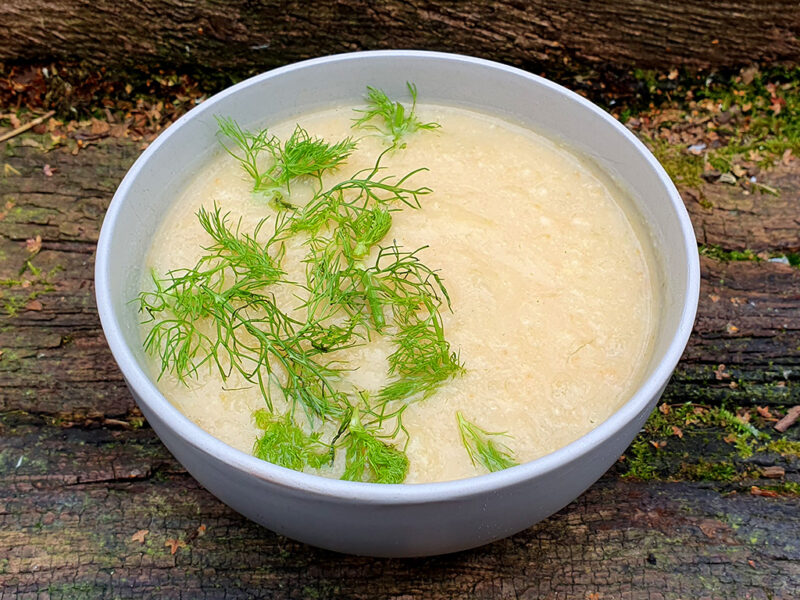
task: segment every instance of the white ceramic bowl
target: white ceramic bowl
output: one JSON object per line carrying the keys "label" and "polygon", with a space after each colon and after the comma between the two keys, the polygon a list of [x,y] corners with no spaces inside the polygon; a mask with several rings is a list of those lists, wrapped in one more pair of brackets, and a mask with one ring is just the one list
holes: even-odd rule
{"label": "white ceramic bowl", "polygon": [[[599,478],[626,449],[656,404],[687,342],[695,316],[699,285],[698,255],[692,227],[677,191],[656,159],[628,130],[599,108],[563,87],[515,68],[464,56],[418,51],[382,51],[346,54],[306,61],[264,73],[223,91],[183,116],[156,140],[133,165],[112,200],[101,231],[96,260],[96,291],[99,313],[110,348],[143,414],[170,451],[205,488],[237,511],[272,530],[316,546],[349,553],[380,556],[414,556],[444,553],[475,547],[517,532],[561,509]],[[147,373],[135,305],[129,302],[139,291],[145,256],[155,231],[189,174],[218,148],[214,115],[229,115],[245,126],[284,120],[305,112],[343,103],[360,104],[367,84],[402,98],[406,81],[415,82],[427,101],[464,106],[505,117],[560,140],[596,161],[628,190],[649,229],[663,270],[660,293],[663,305],[651,359],[643,383],[615,414],[580,439],[542,458],[499,472],[447,483],[384,485],[333,480],[288,470],[233,449],[193,424],[166,400]]]}

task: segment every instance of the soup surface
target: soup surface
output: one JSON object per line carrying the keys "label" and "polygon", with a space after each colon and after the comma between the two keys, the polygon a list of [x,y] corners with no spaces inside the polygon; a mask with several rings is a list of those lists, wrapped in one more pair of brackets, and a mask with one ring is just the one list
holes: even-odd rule
{"label": "soup surface", "polygon": [[[485,467],[473,463],[464,445],[456,414],[488,432],[507,434],[493,437],[520,463],[545,455],[577,439],[615,413],[639,383],[648,357],[657,304],[649,242],[638,231],[628,200],[610,179],[574,153],[531,131],[493,117],[461,109],[425,104],[416,106],[420,120],[440,123],[435,131],[416,131],[405,140],[406,147],[388,152],[381,160],[387,174],[404,174],[425,166],[408,181],[433,190],[420,198],[421,208],[394,211],[392,227],[384,241],[411,250],[425,246],[418,256],[440,275],[451,299],[451,312],[445,305],[441,312],[445,334],[466,370],[448,381],[427,398],[409,403],[402,420],[407,433],[391,443],[404,448],[408,458],[407,483],[445,481],[486,473]],[[253,183],[235,159],[221,151],[186,186],[153,241],[147,264],[159,274],[196,264],[209,240],[195,215],[202,206],[211,211],[215,204],[244,232],[252,232],[262,218],[276,219],[277,208],[253,191]],[[266,405],[259,388],[235,374],[225,380],[208,364],[184,384],[168,373],[159,379],[159,388],[181,412],[208,432],[234,447],[251,454],[260,432],[253,413]],[[287,123],[269,124],[270,132],[285,140],[299,122],[310,134],[333,142],[353,135],[359,145],[345,163],[323,177],[328,186],[372,165],[386,146],[384,139],[353,127],[352,107],[303,115]],[[378,335],[336,355],[352,368],[341,376],[349,384],[374,393],[387,383],[387,357],[393,350],[390,337]],[[289,279],[304,279],[306,245],[299,239],[287,241],[283,267]],[[277,289],[277,300],[287,307],[302,305],[303,289]],[[339,478],[345,466],[342,452],[331,465],[306,471]],[[293,198],[307,201],[316,182],[293,183]],[[153,289],[153,281],[148,278],[141,289]]]}

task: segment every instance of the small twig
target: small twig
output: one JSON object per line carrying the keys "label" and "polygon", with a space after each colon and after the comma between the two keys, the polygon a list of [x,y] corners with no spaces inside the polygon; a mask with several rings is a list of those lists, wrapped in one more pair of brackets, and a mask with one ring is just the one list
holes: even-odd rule
{"label": "small twig", "polygon": [[131,427],[130,423],[121,420],[110,418],[105,418],[103,421],[103,425],[108,426],[114,426],[121,427],[126,429],[130,429]]}
{"label": "small twig", "polygon": [[34,127],[55,114],[55,111],[51,110],[43,115],[34,119],[31,121],[7,133],[0,136],[0,143],[12,138]]}
{"label": "small twig", "polygon": [[779,421],[774,425],[774,429],[781,433],[783,433],[793,424],[800,418],[800,405],[797,405],[788,410],[787,414]]}

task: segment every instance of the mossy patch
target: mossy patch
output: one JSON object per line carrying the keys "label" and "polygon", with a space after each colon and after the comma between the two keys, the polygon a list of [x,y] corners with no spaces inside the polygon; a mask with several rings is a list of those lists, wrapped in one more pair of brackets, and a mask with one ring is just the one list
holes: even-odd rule
{"label": "mossy patch", "polygon": [[699,245],[698,248],[700,254],[719,261],[731,262],[732,261],[746,261],[759,262],[763,259],[757,255],[754,251],[747,249],[742,251],[736,250],[725,250],[717,245]]}
{"label": "mossy patch", "polygon": [[62,267],[56,267],[46,272],[35,265],[32,257],[25,260],[16,277],[12,278],[0,279],[0,304],[4,313],[10,317],[15,317],[23,308],[43,294],[54,291],[54,280],[57,273],[61,271]]}
{"label": "mossy patch", "polygon": [[773,452],[785,456],[791,456],[800,458],[800,441],[790,440],[783,438],[782,438],[771,441],[763,447],[763,451]]}
{"label": "mossy patch", "polygon": [[666,140],[656,137],[644,137],[645,142],[672,179],[676,185],[698,188],[702,185],[702,176],[704,169],[704,161],[702,157],[685,152],[684,148],[670,143]]}
{"label": "mossy patch", "polygon": [[662,164],[676,184],[699,191],[698,202],[707,208],[713,208],[702,194],[703,181],[740,185],[751,193],[778,195],[780,191],[764,182],[760,171],[800,155],[800,67],[790,68],[770,67],[763,70],[751,68],[732,75],[711,75],[702,80],[686,76],[669,77],[649,71],[636,70],[634,75],[650,100],[648,107],[640,104],[618,108],[615,114],[642,138]]}
{"label": "mossy patch", "polygon": [[74,600],[96,598],[104,596],[108,591],[106,586],[102,584],[85,582],[75,583],[71,582],[69,583],[55,583],[51,584],[46,588],[40,590],[40,593],[46,593],[51,600],[67,599]]}
{"label": "mossy patch", "polygon": [[772,67],[764,71],[750,70],[740,75],[711,82],[709,86],[698,91],[698,98],[707,98],[717,103],[723,112],[738,111],[749,117],[743,126],[730,128],[731,138],[721,157],[757,152],[760,157],[759,162],[764,166],[770,165],[788,149],[798,154],[800,150],[800,67],[789,68]]}
{"label": "mossy patch", "polygon": [[773,485],[764,485],[760,486],[760,490],[771,491],[781,495],[796,496],[800,496],[800,483],[792,481],[786,481]]}
{"label": "mossy patch", "polygon": [[689,403],[675,405],[663,404],[651,415],[642,431],[629,448],[622,461],[622,477],[645,481],[649,480],[735,482],[759,477],[753,462],[758,455],[779,454],[784,458],[796,457],[800,451],[800,442],[781,436],[770,427],[776,418],[767,408],[730,410],[719,406],[712,407]]}
{"label": "mossy patch", "polygon": [[682,466],[679,473],[681,477],[693,481],[733,481],[739,477],[739,473],[735,465],[726,461],[715,463],[707,461],[701,458],[695,463],[687,463]]}

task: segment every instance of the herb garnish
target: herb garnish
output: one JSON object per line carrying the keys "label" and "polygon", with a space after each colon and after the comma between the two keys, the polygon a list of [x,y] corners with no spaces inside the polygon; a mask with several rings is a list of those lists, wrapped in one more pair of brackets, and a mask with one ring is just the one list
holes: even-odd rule
{"label": "herb garnish", "polygon": [[[433,130],[440,127],[439,123],[432,122],[424,123],[419,120],[415,113],[417,94],[416,86],[410,83],[406,83],[412,102],[410,109],[406,109],[399,101],[392,101],[383,91],[371,87],[367,87],[367,108],[362,110],[356,110],[364,116],[354,120],[354,126],[377,131],[389,141],[391,146],[401,148],[405,146],[399,142],[405,137],[419,130]],[[380,122],[379,126],[374,124],[375,120]]]}
{"label": "herb garnish", "polygon": [[504,437],[510,437],[504,432],[489,432],[466,420],[461,412],[457,412],[456,416],[462,440],[473,465],[479,463],[491,472],[502,470],[517,465],[512,452],[499,438]]}
{"label": "herb garnish", "polygon": [[259,458],[290,469],[301,470],[305,467],[320,468],[332,461],[332,457],[327,446],[320,442],[320,436],[316,433],[309,435],[288,416],[276,417],[265,410],[258,410],[254,415],[257,426],[265,432],[256,442],[253,453]]}
{"label": "herb garnish", "polygon": [[[139,306],[151,327],[144,343],[146,351],[160,358],[162,376],[169,372],[182,381],[198,375],[201,367],[217,370],[225,381],[235,373],[260,389],[267,407],[253,414],[256,424],[263,432],[252,449],[257,457],[291,469],[331,469],[339,450],[344,452],[344,480],[402,483],[408,470],[402,414],[410,402],[426,399],[444,382],[463,373],[465,368],[445,337],[441,311],[450,309],[450,299],[440,275],[421,261],[424,247],[409,251],[384,241],[392,228],[392,213],[404,209],[418,209],[429,188],[412,186],[409,180],[424,168],[398,176],[387,174],[380,160],[411,132],[439,127],[436,123],[421,123],[415,114],[416,88],[408,83],[413,103],[409,111],[377,89],[368,88],[368,107],[354,125],[375,129],[388,137],[393,145],[377,157],[374,165],[328,186],[322,175],[343,166],[357,144],[350,137],[333,144],[313,137],[299,125],[285,142],[265,129],[245,132],[233,119],[218,118],[224,148],[253,180],[253,192],[269,200],[277,211],[247,233],[218,207],[198,211],[198,219],[211,240],[195,266],[152,275],[154,289],[138,295]],[[351,367],[337,359],[336,352],[365,342],[374,336],[389,336],[395,348],[388,358],[387,384],[372,395],[349,384],[342,374]],[[500,457],[492,465],[514,464],[487,436],[491,435],[465,422],[459,413],[459,427],[473,463],[486,446]],[[305,246],[305,281],[291,281],[282,267],[286,243],[294,237]],[[312,198],[300,206],[292,195],[292,183],[301,180],[311,182]],[[276,299],[276,290],[290,285],[300,306],[285,306]]]}
{"label": "herb garnish", "polygon": [[[313,138],[299,125],[284,143],[264,129],[254,133],[242,130],[236,122],[229,118],[217,118],[220,133],[231,142],[238,151],[225,144],[222,145],[228,153],[238,161],[253,180],[253,191],[260,193],[282,205],[289,207],[290,183],[293,179],[304,176],[314,176],[321,182],[322,173],[336,168],[343,163],[356,147],[356,142],[349,138],[331,145],[318,138]],[[265,170],[259,167],[259,156],[265,151],[273,161]]]}

